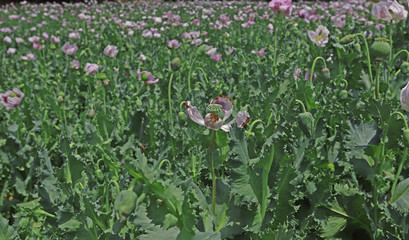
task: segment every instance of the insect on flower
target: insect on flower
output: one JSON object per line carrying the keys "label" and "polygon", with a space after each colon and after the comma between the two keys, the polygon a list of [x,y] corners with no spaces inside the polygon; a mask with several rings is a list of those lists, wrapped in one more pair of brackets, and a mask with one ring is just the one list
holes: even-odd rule
{"label": "insect on flower", "polygon": [[[211,102],[207,109],[210,113],[206,114],[204,119],[196,107],[191,105],[190,101],[186,101],[185,105],[188,117],[193,121],[200,125],[205,126],[210,129],[215,130],[221,129],[226,132],[229,132],[231,127],[234,122],[236,122],[237,126],[241,128],[245,126],[250,120],[249,113],[246,111],[240,111],[233,120],[226,124],[225,122],[231,115],[233,111],[233,103],[232,99],[223,95],[220,95],[211,101]],[[219,117],[219,114],[224,116],[222,118]]]}

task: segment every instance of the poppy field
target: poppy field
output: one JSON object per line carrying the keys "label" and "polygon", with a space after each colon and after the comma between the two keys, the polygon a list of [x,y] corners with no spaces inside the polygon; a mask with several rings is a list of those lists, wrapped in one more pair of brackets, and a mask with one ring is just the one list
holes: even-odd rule
{"label": "poppy field", "polygon": [[25,2],[0,6],[0,239],[139,239],[143,240],[292,239],[409,239],[409,165],[408,158],[409,136],[408,118],[409,104],[409,36],[408,3],[399,1],[372,2],[359,0],[324,2],[293,2],[289,0],[274,0],[270,2],[103,2],[30,4]]}

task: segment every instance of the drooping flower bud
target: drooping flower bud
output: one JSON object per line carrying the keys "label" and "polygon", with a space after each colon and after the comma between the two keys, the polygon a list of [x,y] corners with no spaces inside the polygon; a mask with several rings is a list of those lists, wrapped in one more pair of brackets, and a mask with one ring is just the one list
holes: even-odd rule
{"label": "drooping flower bud", "polygon": [[377,60],[381,61],[387,59],[385,58],[389,57],[391,50],[391,48],[388,42],[389,40],[385,38],[375,38],[375,41],[370,48],[370,50],[371,56],[372,56]]}
{"label": "drooping flower bud", "polygon": [[348,98],[348,94],[347,89],[346,91],[345,89],[341,91],[340,93],[340,97],[343,101],[344,100]]}
{"label": "drooping flower bud", "polygon": [[341,38],[339,42],[344,45],[346,45],[352,43],[354,40],[354,35],[350,34],[347,35],[342,38]]}
{"label": "drooping flower bud", "polygon": [[180,59],[181,58],[178,57],[174,58],[171,62],[171,68],[173,71],[177,71],[179,70],[181,66]]}
{"label": "drooping flower bud", "polygon": [[322,71],[322,75],[325,81],[329,81],[330,79],[330,70],[327,68],[323,68]]}
{"label": "drooping flower bud", "polygon": [[311,113],[309,112],[306,112],[298,114],[298,119],[297,119],[299,126],[304,133],[307,137],[311,137],[314,126],[314,119]]}
{"label": "drooping flower bud", "polygon": [[401,66],[400,67],[400,71],[401,69],[402,73],[407,74],[409,73],[409,62],[403,62]]}
{"label": "drooping flower bud", "polygon": [[185,113],[181,111],[181,112],[178,113],[178,117],[180,121],[186,121],[187,117]]}
{"label": "drooping flower bud", "polygon": [[134,211],[136,203],[137,198],[137,194],[134,192],[130,190],[122,190],[117,196],[114,204],[114,208],[117,213],[118,219],[119,217],[122,222],[124,220]]}
{"label": "drooping flower bud", "polygon": [[200,56],[204,54],[206,50],[206,47],[203,43],[198,49],[196,53],[197,53],[198,56]]}

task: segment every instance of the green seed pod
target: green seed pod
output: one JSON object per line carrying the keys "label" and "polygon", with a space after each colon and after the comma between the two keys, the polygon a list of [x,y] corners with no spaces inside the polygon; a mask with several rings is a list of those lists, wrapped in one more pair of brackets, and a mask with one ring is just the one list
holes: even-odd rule
{"label": "green seed pod", "polygon": [[344,45],[346,45],[352,43],[354,39],[354,35],[350,34],[348,35],[344,36],[346,37],[341,38],[339,42]]}
{"label": "green seed pod", "polygon": [[373,57],[377,60],[381,60],[380,61],[384,60],[389,57],[391,50],[391,48],[388,42],[388,39],[384,38],[375,38],[375,41],[370,48],[370,52],[372,57]]}
{"label": "green seed pod", "polygon": [[57,101],[60,103],[64,102],[64,100],[62,96],[58,96]]}
{"label": "green seed pod", "polygon": [[142,106],[143,103],[142,102],[140,98],[138,97],[136,101],[136,103],[138,107]]}
{"label": "green seed pod", "polygon": [[198,56],[204,55],[203,54],[205,53],[206,47],[203,43],[201,46],[200,45],[196,53]]}
{"label": "green seed pod", "polygon": [[101,181],[105,180],[104,179],[104,175],[102,171],[103,170],[97,169],[95,172],[96,175],[98,180]]}
{"label": "green seed pod", "polygon": [[403,133],[405,139],[407,144],[409,145],[409,129],[405,129]]}
{"label": "green seed pod", "polygon": [[348,94],[347,90],[342,90],[340,93],[340,98],[344,100],[348,98]]}
{"label": "green seed pod", "polygon": [[322,75],[325,81],[329,81],[330,79],[330,70],[327,68],[323,68],[322,71]]}
{"label": "green seed pod", "polygon": [[182,121],[186,121],[187,117],[185,113],[183,112],[179,112],[178,115],[179,120]]}
{"label": "green seed pod", "polygon": [[297,119],[299,126],[304,133],[307,137],[311,137],[314,125],[314,119],[311,113],[309,112],[306,112],[298,114],[298,119]]}
{"label": "green seed pod", "polygon": [[407,74],[409,73],[409,62],[403,62],[401,66],[400,67],[402,73]]}
{"label": "green seed pod", "polygon": [[180,69],[181,65],[180,59],[181,58],[178,57],[174,58],[171,62],[171,69],[176,72],[177,71]]}
{"label": "green seed pod", "polygon": [[136,203],[137,198],[137,194],[135,192],[128,190],[122,190],[117,196],[114,204],[114,208],[117,213],[117,217],[122,221],[124,220],[134,211]]}
{"label": "green seed pod", "polygon": [[141,78],[143,81],[147,81],[149,78],[148,74],[144,72],[141,74]]}

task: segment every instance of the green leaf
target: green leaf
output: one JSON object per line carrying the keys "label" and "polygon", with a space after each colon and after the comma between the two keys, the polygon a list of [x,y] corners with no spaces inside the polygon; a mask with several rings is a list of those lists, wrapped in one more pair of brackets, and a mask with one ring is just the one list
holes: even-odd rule
{"label": "green leaf", "polygon": [[174,227],[167,230],[161,229],[159,229],[155,231],[147,231],[147,234],[142,235],[138,238],[141,240],[176,240],[178,235],[180,231],[178,228]]}
{"label": "green leaf", "polygon": [[408,212],[409,210],[409,178],[408,178],[401,182],[397,185],[392,197],[389,202],[391,204],[399,210],[403,212]]}
{"label": "green leaf", "polygon": [[323,226],[322,231],[321,237],[322,237],[325,239],[329,239],[334,237],[337,233],[341,231],[346,227],[347,219],[342,217],[336,217],[333,216],[329,217],[325,226]]}
{"label": "green leaf", "polygon": [[9,227],[8,221],[0,216],[0,239],[11,240],[16,239],[20,239],[14,229],[10,226]]}
{"label": "green leaf", "polygon": [[351,142],[360,147],[364,147],[368,146],[369,143],[376,134],[376,130],[374,126],[374,124],[370,123],[371,124],[366,123],[362,123],[358,125],[354,125],[350,122],[349,121],[350,131],[349,138]]}

